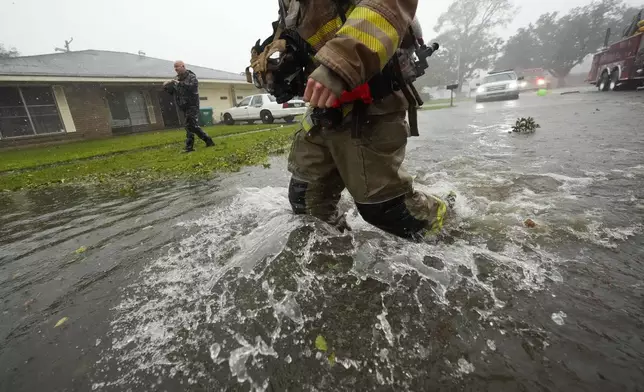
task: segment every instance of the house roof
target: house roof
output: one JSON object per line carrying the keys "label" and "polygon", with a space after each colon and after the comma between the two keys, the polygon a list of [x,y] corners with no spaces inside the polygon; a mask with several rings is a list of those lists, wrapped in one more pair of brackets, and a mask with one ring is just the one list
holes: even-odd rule
{"label": "house roof", "polygon": [[[41,55],[6,58],[0,59],[0,75],[5,76],[75,77],[80,78],[102,78],[171,79],[175,74],[173,68],[173,61],[154,58],[141,55],[128,53],[96,50],[83,50]],[[186,67],[194,72],[200,80],[212,80],[238,82],[246,81],[244,76],[229,72],[186,64]]]}

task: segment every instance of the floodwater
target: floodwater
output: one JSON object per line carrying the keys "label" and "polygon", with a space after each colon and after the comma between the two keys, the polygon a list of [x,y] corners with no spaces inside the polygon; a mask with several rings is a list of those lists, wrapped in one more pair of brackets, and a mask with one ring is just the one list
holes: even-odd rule
{"label": "floodwater", "polygon": [[[347,197],[342,202],[354,231],[344,236],[309,218],[290,214],[284,157],[275,157],[270,168],[252,168],[205,183],[184,183],[144,188],[137,197],[124,197],[101,189],[64,187],[46,191],[0,194],[0,390],[7,391],[472,391],[644,391],[644,179],[644,94],[627,92],[537,96],[525,94],[517,102],[461,103],[458,108],[420,112],[421,137],[409,139],[407,166],[420,188],[441,194],[454,189],[458,194],[452,242],[435,244],[411,244],[369,227],[356,213]],[[532,116],[542,127],[533,135],[507,134],[517,117]],[[528,217],[537,223],[533,229],[523,225]]]}

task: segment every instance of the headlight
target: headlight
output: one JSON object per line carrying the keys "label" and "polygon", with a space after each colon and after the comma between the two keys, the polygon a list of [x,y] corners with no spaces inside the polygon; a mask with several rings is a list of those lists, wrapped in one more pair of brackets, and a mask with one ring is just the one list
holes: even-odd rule
{"label": "headlight", "polygon": [[520,86],[520,87],[524,88],[522,87],[526,87],[527,83],[526,81],[521,81]]}
{"label": "headlight", "polygon": [[518,87],[518,83],[516,82],[511,82],[508,84],[508,88],[511,89],[516,89]]}
{"label": "headlight", "polygon": [[482,86],[480,87],[478,87],[476,91],[478,92],[476,93],[481,93],[485,92],[485,88]]}

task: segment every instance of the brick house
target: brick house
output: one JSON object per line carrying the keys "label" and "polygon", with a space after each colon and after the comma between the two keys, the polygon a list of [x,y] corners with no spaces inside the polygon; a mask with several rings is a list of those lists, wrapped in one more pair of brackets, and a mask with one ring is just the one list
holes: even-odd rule
{"label": "brick house", "polygon": [[[28,144],[71,141],[81,139],[108,137],[112,135],[181,127],[181,119],[172,96],[163,91],[161,83],[174,77],[173,62],[134,54],[93,50],[0,59],[0,147]],[[215,122],[219,119],[220,112],[234,105],[245,96],[255,94],[259,91],[241,75],[197,66],[187,65],[199,78],[200,107],[213,107]]]}

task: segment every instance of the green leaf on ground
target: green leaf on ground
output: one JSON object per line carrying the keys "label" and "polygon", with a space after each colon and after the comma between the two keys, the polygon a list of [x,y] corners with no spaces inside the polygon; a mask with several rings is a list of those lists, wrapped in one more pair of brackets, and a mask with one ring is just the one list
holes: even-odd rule
{"label": "green leaf on ground", "polygon": [[328,358],[329,364],[332,366],[336,365],[335,364],[336,356],[335,358],[335,353],[333,352]]}
{"label": "green leaf on ground", "polygon": [[56,324],[54,328],[56,328],[62,325],[68,320],[70,319],[68,317],[64,317],[60,319]]}
{"label": "green leaf on ground", "polygon": [[328,347],[327,348],[327,343],[325,339],[322,335],[318,335],[315,341],[315,346],[318,350],[323,351],[327,351]]}

